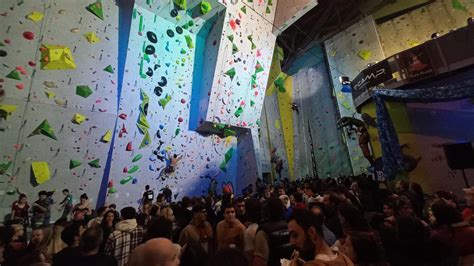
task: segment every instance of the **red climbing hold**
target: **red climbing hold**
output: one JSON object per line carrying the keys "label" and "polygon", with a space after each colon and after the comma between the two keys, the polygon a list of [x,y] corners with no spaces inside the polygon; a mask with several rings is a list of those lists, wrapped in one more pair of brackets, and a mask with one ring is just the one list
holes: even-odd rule
{"label": "red climbing hold", "polygon": [[6,44],[10,44],[11,42],[11,40],[9,39],[4,39],[4,41]]}
{"label": "red climbing hold", "polygon": [[178,120],[178,122],[181,122],[179,123],[183,122],[183,118],[181,117],[179,117]]}
{"label": "red climbing hold", "polygon": [[16,87],[17,88],[20,90],[23,90],[24,88],[24,84],[17,84]]}
{"label": "red climbing hold", "polygon": [[182,105],[183,104],[187,103],[186,102],[186,101],[183,97],[181,100]]}
{"label": "red climbing hold", "polygon": [[128,172],[128,168],[126,167],[123,168],[123,173],[127,173]]}
{"label": "red climbing hold", "polygon": [[133,147],[132,149],[132,142],[129,142],[126,147],[126,151],[132,151]]}
{"label": "red climbing hold", "polygon": [[25,31],[23,34],[23,37],[28,40],[33,40],[35,38],[35,34],[33,32],[29,31]]}
{"label": "red climbing hold", "polygon": [[230,27],[233,28],[231,29],[235,31],[236,29],[237,24],[236,23],[234,19],[232,19],[229,21]]}
{"label": "red climbing hold", "polygon": [[113,186],[113,180],[109,180],[108,184],[108,188],[112,188]]}
{"label": "red climbing hold", "polygon": [[123,113],[122,112],[119,116],[119,118],[122,118],[120,119],[125,120],[127,117],[127,115]]}
{"label": "red climbing hold", "polygon": [[32,61],[29,61],[28,64],[32,67],[36,66],[36,63]]}

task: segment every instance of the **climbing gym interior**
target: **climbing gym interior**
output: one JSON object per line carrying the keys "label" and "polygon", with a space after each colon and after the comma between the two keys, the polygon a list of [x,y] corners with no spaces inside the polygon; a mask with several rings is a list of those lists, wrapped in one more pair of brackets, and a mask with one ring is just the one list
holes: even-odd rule
{"label": "climbing gym interior", "polygon": [[420,183],[427,194],[440,189],[460,193],[466,182],[474,183],[472,166],[455,167],[450,161],[449,149],[460,143],[471,149],[474,138],[474,24],[474,2],[465,0],[403,1],[226,0],[2,0],[0,7],[0,216],[10,213],[11,203],[23,192],[33,201],[39,191],[55,191],[52,198],[60,202],[62,189],[68,189],[76,200],[85,192],[94,207],[113,202],[120,207],[138,205],[146,185],[157,192],[167,186],[173,193],[173,200],[225,191],[240,195],[242,190],[259,179],[275,184],[284,179],[292,181],[310,177],[329,178],[366,174],[389,186],[396,180],[405,179]]}

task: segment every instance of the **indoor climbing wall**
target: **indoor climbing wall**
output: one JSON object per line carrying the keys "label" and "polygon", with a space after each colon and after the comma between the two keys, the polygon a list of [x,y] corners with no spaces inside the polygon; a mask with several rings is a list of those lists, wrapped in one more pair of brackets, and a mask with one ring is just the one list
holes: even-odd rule
{"label": "indoor climbing wall", "polygon": [[381,24],[377,25],[377,30],[386,58],[402,51],[418,45],[426,41],[431,39],[431,35],[436,32],[443,35],[454,29],[466,26],[468,18],[474,15],[474,1],[450,0],[437,0],[426,6],[417,9],[387,21]]}
{"label": "indoor climbing wall", "polygon": [[318,0],[287,0],[285,1],[278,1],[274,22],[274,33],[279,35],[291,25],[304,15],[305,13],[313,8],[318,4]]}
{"label": "indoor climbing wall", "polygon": [[[367,17],[331,38],[325,42],[329,69],[334,90],[334,95],[336,96],[340,117],[357,117],[352,98],[351,92],[344,90],[339,80],[339,76],[346,76],[352,79],[358,75],[360,71],[366,68],[368,64],[384,59],[384,55],[378,37],[375,23],[371,17]],[[343,135],[347,145],[351,161],[354,174],[358,174],[362,172],[366,172],[369,163],[363,156],[358,144],[357,134],[348,132],[345,129],[340,131]]]}
{"label": "indoor climbing wall", "polygon": [[276,37],[272,34],[272,30],[276,1],[225,1],[226,12],[220,39],[216,40],[219,44],[215,71],[211,88],[202,88],[208,90],[209,96],[208,106],[203,120],[215,123],[220,123],[232,126],[254,128],[258,127],[261,110]]}
{"label": "indoor climbing wall", "polygon": [[[441,144],[463,141],[473,141],[472,127],[470,122],[473,118],[474,103],[470,100],[462,100],[453,102],[437,103],[412,103],[406,104],[405,113],[403,117],[396,119],[401,122],[395,124],[396,127],[402,127],[403,121],[411,121],[411,127],[399,136],[401,142],[409,136],[412,141],[410,151],[418,151],[414,156],[420,159],[418,167],[408,175],[410,180],[420,183],[426,192],[430,193],[439,190],[451,191],[462,197],[461,189],[465,186],[461,171],[454,171],[449,168]],[[474,3],[470,1],[437,0],[430,4],[389,20],[377,26],[379,35],[385,55],[390,56],[430,40],[433,33],[437,32],[443,35],[454,29],[467,26],[467,18],[474,16]],[[467,172],[468,179],[473,176],[473,172],[468,170]]]}
{"label": "indoor climbing wall", "polygon": [[30,203],[36,199],[36,193],[41,190],[56,191],[53,197],[56,201],[62,200],[61,189],[68,188],[77,199],[79,194],[87,193],[94,204],[99,191],[97,184],[102,178],[115,123],[117,99],[117,71],[118,8],[113,0],[105,0],[101,2],[64,0],[22,1],[7,0],[2,2],[0,9],[0,53],[2,57],[2,64],[0,68],[0,85],[5,91],[5,98],[0,103],[0,109],[4,115],[0,118],[0,177],[2,182],[0,186],[1,214],[7,214],[12,201],[18,198],[17,192],[27,193]]}
{"label": "indoor climbing wall", "polygon": [[298,112],[293,112],[294,117],[295,143],[295,169],[304,169],[305,174],[313,176],[313,168],[311,150],[311,141],[313,146],[316,171],[321,178],[332,177],[334,178],[343,175],[348,175],[352,173],[350,162],[347,152],[340,133],[336,126],[337,118],[337,113],[335,107],[335,103],[332,99],[328,75],[326,66],[323,61],[313,66],[301,69],[297,74],[293,75],[294,101],[298,107]]}
{"label": "indoor climbing wall", "polygon": [[[204,137],[193,131],[189,131],[188,127],[193,76],[195,36],[187,30],[170,22],[135,4],[130,33],[128,54],[125,69],[125,75],[119,110],[119,119],[110,176],[108,184],[108,201],[124,205],[136,204],[147,184],[157,192],[167,184],[172,190],[176,198],[185,195],[199,195],[207,193],[207,187],[214,177],[221,184],[228,181],[235,185],[237,153],[237,138],[232,136],[224,138],[214,135]],[[178,161],[173,167],[173,171],[168,171],[175,153]]]}

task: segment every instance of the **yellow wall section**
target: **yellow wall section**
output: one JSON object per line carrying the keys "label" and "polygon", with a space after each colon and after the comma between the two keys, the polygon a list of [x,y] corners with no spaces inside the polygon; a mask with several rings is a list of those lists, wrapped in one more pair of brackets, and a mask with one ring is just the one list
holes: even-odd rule
{"label": "yellow wall section", "polygon": [[294,140],[293,117],[293,111],[291,107],[293,102],[293,78],[290,76],[285,79],[284,84],[286,90],[284,93],[278,92],[278,102],[281,120],[286,150],[289,169],[290,179],[294,181]]}
{"label": "yellow wall section", "polygon": [[[402,151],[406,154],[416,158],[420,157],[421,152],[417,149],[416,140],[416,136],[412,132],[411,124],[408,115],[405,103],[385,102],[398,136],[400,144],[407,144],[410,146]],[[427,177],[427,173],[420,163],[416,169],[408,174],[409,180],[420,184],[425,192],[431,192],[431,185],[430,181]],[[381,157],[381,146],[378,137],[378,129],[370,126],[368,129],[370,135],[372,151],[375,158]],[[372,101],[362,106],[361,113],[367,113],[372,117],[376,117],[375,105]]]}

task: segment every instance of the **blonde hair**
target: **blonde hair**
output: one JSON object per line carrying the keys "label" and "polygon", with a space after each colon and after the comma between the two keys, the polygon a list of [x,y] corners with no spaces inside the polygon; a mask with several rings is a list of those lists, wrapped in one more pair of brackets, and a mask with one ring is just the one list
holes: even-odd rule
{"label": "blonde hair", "polygon": [[61,234],[64,229],[65,228],[61,225],[54,225],[51,231],[50,238],[48,243],[46,247],[46,256],[50,258],[51,258],[56,254],[67,246],[62,240],[61,238]]}
{"label": "blonde hair", "polygon": [[171,207],[167,206],[161,208],[159,216],[161,216],[174,222],[175,218],[174,213]]}

